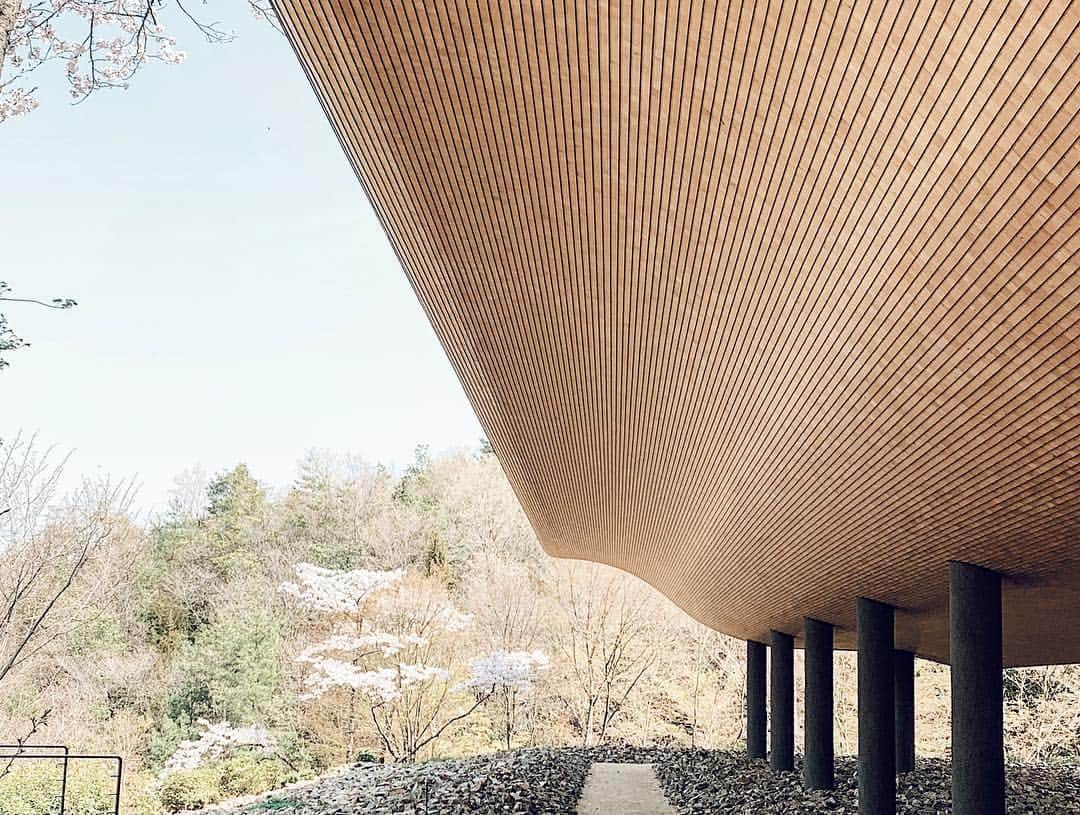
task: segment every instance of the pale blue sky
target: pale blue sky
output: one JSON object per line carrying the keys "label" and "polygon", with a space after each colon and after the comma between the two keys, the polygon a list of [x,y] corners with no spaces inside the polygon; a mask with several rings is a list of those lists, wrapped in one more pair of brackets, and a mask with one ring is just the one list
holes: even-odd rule
{"label": "pale blue sky", "polygon": [[315,447],[346,451],[401,467],[419,442],[438,450],[476,444],[482,431],[285,39],[243,14],[227,21],[240,35],[231,44],[207,46],[182,26],[175,31],[189,58],[180,66],[150,65],[127,91],[106,91],[75,107],[66,103],[59,75],[41,76],[43,107],[28,116],[0,125],[4,211],[0,224],[0,274],[21,296],[73,296],[81,304],[70,313],[8,306],[9,320],[34,347],[10,355],[11,367],[0,374],[0,439],[18,429],[39,432],[42,440],[75,450],[72,471],[139,478],[141,509],[160,508],[177,473],[198,464],[212,472],[244,460],[267,484],[285,486],[305,450]]}

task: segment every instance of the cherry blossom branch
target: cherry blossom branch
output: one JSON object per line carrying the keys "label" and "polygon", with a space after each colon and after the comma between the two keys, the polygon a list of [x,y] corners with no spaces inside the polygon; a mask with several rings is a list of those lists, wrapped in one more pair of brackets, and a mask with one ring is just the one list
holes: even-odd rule
{"label": "cherry blossom branch", "polygon": [[220,30],[217,22],[207,23],[203,23],[190,13],[180,0],[176,0],[176,5],[181,11],[196,28],[206,38],[208,42],[226,42],[230,41],[235,37]]}
{"label": "cherry blossom branch", "polygon": [[25,747],[33,737],[41,728],[47,724],[51,709],[47,709],[40,714],[31,715],[30,720],[30,728],[24,735],[17,737],[15,741],[16,747],[13,755],[9,757],[5,764],[0,770],[0,780],[10,773],[17,757],[23,753]]}
{"label": "cherry blossom branch", "polygon": [[[140,67],[151,60],[174,64],[181,62],[185,57],[159,20],[162,0],[0,0],[0,121],[29,112],[37,106],[37,85],[26,86],[26,78],[47,63],[64,60],[71,97],[77,105],[94,91],[105,88],[126,87]],[[217,22],[205,22],[178,0],[179,13],[210,43],[230,42],[235,36],[222,30]],[[281,31],[271,0],[246,0],[252,15]],[[69,32],[78,31],[81,24],[87,36],[72,38]],[[113,29],[118,35],[110,39],[102,32]]]}
{"label": "cherry blossom branch", "polygon": [[69,299],[65,300],[55,299],[52,303],[31,298],[16,298],[0,296],[0,301],[34,304],[53,309],[66,309],[76,305],[75,301]]}

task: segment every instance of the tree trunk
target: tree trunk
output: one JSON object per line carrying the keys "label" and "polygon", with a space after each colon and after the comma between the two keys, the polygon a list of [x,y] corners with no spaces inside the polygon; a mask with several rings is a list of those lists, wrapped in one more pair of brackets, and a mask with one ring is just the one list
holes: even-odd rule
{"label": "tree trunk", "polygon": [[514,722],[514,712],[512,691],[506,690],[505,726],[505,738],[506,750],[510,751],[511,748],[512,734]]}
{"label": "tree trunk", "polygon": [[346,727],[345,764],[351,764],[355,760],[354,756],[355,752],[355,736],[357,729],[356,699],[357,693],[356,689],[350,688]]}

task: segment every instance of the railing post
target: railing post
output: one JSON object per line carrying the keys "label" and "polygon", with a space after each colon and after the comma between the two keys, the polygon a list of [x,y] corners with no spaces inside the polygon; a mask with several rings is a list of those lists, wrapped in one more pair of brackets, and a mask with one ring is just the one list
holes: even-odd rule
{"label": "railing post", "polygon": [[120,815],[122,776],[123,759],[120,755],[116,757],[117,763],[116,790],[115,791],[115,806],[114,815]]}
{"label": "railing post", "polygon": [[64,815],[66,804],[66,795],[69,765],[69,750],[67,746],[64,746],[63,749],[61,786],[59,815]]}

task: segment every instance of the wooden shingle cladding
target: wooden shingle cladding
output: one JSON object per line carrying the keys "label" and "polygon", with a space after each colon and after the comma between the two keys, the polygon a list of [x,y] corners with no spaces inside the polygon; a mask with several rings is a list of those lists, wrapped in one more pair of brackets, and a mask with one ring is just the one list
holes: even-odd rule
{"label": "wooden shingle cladding", "polygon": [[278,0],[277,8],[303,65],[544,547],[553,555],[602,561],[640,575],[701,621],[728,633],[766,641],[770,628],[798,634],[804,615],[836,623],[838,646],[853,644],[855,597],[868,596],[897,606],[897,647],[947,660],[947,561],[964,560],[1005,573],[1006,663],[1080,662],[1080,259],[1080,123],[1080,6],[1069,2],[721,3],[680,0]]}

